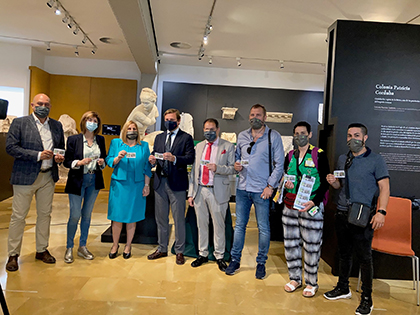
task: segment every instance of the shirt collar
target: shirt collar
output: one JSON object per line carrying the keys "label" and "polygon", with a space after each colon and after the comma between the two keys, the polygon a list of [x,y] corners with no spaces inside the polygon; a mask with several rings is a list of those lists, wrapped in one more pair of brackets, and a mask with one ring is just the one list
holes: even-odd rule
{"label": "shirt collar", "polygon": [[41,122],[37,116],[33,113],[32,114],[34,118],[36,123],[38,123],[42,125],[44,125],[48,124],[49,119],[48,115],[44,123],[41,123]]}
{"label": "shirt collar", "polygon": [[171,133],[169,132],[171,132],[175,135],[177,135],[178,131],[179,131],[179,127],[176,128],[176,129],[172,131],[167,130],[167,135]]}
{"label": "shirt collar", "polygon": [[[212,144],[212,145],[216,145],[217,146],[219,142],[219,138],[221,137],[217,137],[217,138]],[[208,140],[204,140],[206,141],[206,145],[210,143],[209,142]]]}
{"label": "shirt collar", "polygon": [[[84,134],[83,135],[83,141],[84,143],[88,143],[88,142]],[[96,136],[94,136],[93,141],[95,144],[96,142]]]}

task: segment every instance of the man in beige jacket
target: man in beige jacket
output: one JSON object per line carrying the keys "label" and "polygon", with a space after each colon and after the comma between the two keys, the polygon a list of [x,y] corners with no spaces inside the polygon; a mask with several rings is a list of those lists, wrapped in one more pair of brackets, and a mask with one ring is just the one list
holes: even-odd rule
{"label": "man in beige jacket", "polygon": [[217,119],[209,118],[204,121],[203,127],[205,140],[197,144],[196,149],[196,155],[189,181],[189,186],[188,197],[189,205],[194,207],[196,212],[199,235],[199,257],[191,263],[191,267],[198,267],[208,261],[209,227],[209,213],[211,214],[214,230],[214,253],[219,269],[224,272],[227,266],[223,258],[225,251],[225,221],[228,204],[231,195],[229,184],[230,183],[228,175],[234,174],[235,150],[233,144],[225,140],[219,138],[220,130]]}

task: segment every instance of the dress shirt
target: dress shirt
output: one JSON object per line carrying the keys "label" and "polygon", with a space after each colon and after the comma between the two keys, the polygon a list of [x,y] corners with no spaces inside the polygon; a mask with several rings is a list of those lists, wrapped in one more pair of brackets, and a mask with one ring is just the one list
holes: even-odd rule
{"label": "dress shirt", "polygon": [[[219,138],[217,138],[213,143],[211,147],[210,163],[216,163],[216,157],[218,148]],[[209,181],[207,184],[203,184],[202,179],[203,169],[204,165],[200,165],[200,184],[202,185],[206,185],[213,186],[213,184],[214,172],[210,171],[209,172]],[[201,160],[205,160],[205,158],[208,146],[209,146],[209,143],[206,139],[206,144],[203,151],[201,158]]]}
{"label": "dress shirt", "polygon": [[269,173],[268,134],[269,129],[267,125],[262,136],[256,141],[251,150],[251,154],[248,154],[247,150],[253,140],[251,129],[246,130],[241,132],[238,137],[235,155],[235,159],[238,163],[242,160],[247,160],[249,164],[242,169],[239,173],[238,189],[250,192],[261,193],[268,184],[276,189],[283,173],[284,161],[284,150],[280,134],[276,130],[271,131],[272,161],[276,164],[272,168],[272,174]]}
{"label": "dress shirt", "polygon": [[[176,130],[170,131],[168,129],[167,134],[165,139],[165,143],[166,143],[171,132],[172,132],[171,139],[171,148],[172,148],[175,138],[179,130],[179,126],[178,128],[174,129]],[[176,157],[175,155],[175,159],[173,163],[175,166],[176,162]],[[165,153],[164,151],[163,153]]]}
{"label": "dress shirt", "polygon": [[[53,141],[51,132],[49,124],[49,119],[48,116],[43,124],[34,113],[31,115],[33,115],[38,130],[41,138],[44,150],[53,150]],[[50,160],[42,160],[41,171],[42,170],[43,170],[51,168],[53,164],[53,159],[48,159]],[[38,161],[40,161],[41,159],[41,153],[43,152],[39,152],[38,155]]]}
{"label": "dress shirt", "polygon": [[[88,145],[88,141],[85,137],[85,135],[83,135],[83,158],[91,158],[95,156],[100,157],[100,150],[99,146],[96,141],[96,137],[94,137],[93,142],[91,146]],[[97,162],[98,161],[94,160],[89,163],[90,164],[84,165],[84,174],[88,173],[88,171],[95,171]],[[72,169],[78,169],[81,167],[75,165],[80,161],[78,160],[74,160],[71,165]],[[105,162],[101,167],[103,170],[105,166]]]}

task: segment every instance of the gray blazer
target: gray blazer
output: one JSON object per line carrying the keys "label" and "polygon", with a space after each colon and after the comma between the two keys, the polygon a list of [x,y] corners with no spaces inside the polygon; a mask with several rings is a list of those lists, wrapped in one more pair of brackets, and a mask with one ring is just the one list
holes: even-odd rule
{"label": "gray blazer", "polygon": [[[42,161],[37,161],[38,157],[38,153],[44,150],[41,138],[33,115],[30,115],[14,119],[9,130],[6,141],[6,152],[10,155],[15,158],[10,181],[11,185],[32,185],[35,181],[40,171],[41,167]],[[64,135],[61,123],[53,119],[49,118],[49,125],[53,141],[53,148],[57,148],[64,149]],[[52,175],[54,182],[58,181],[58,166],[53,159]]]}
{"label": "gray blazer", "polygon": [[[228,176],[235,173],[234,167],[235,159],[235,149],[233,144],[225,140],[219,138],[218,148],[216,160],[217,169],[214,175],[214,193],[216,201],[220,204],[229,201],[231,195],[229,187],[229,180]],[[202,141],[196,145],[196,153],[194,162],[189,179],[189,187],[188,196],[195,198],[198,190],[201,157],[207,141]]]}

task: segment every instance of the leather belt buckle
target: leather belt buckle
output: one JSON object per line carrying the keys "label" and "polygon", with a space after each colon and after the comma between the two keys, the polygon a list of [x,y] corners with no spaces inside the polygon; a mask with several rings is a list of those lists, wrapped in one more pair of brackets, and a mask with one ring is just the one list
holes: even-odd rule
{"label": "leather belt buckle", "polygon": [[88,170],[86,174],[95,174],[95,171],[91,170]]}
{"label": "leather belt buckle", "polygon": [[200,185],[200,186],[208,188],[212,188],[215,186],[211,185]]}

